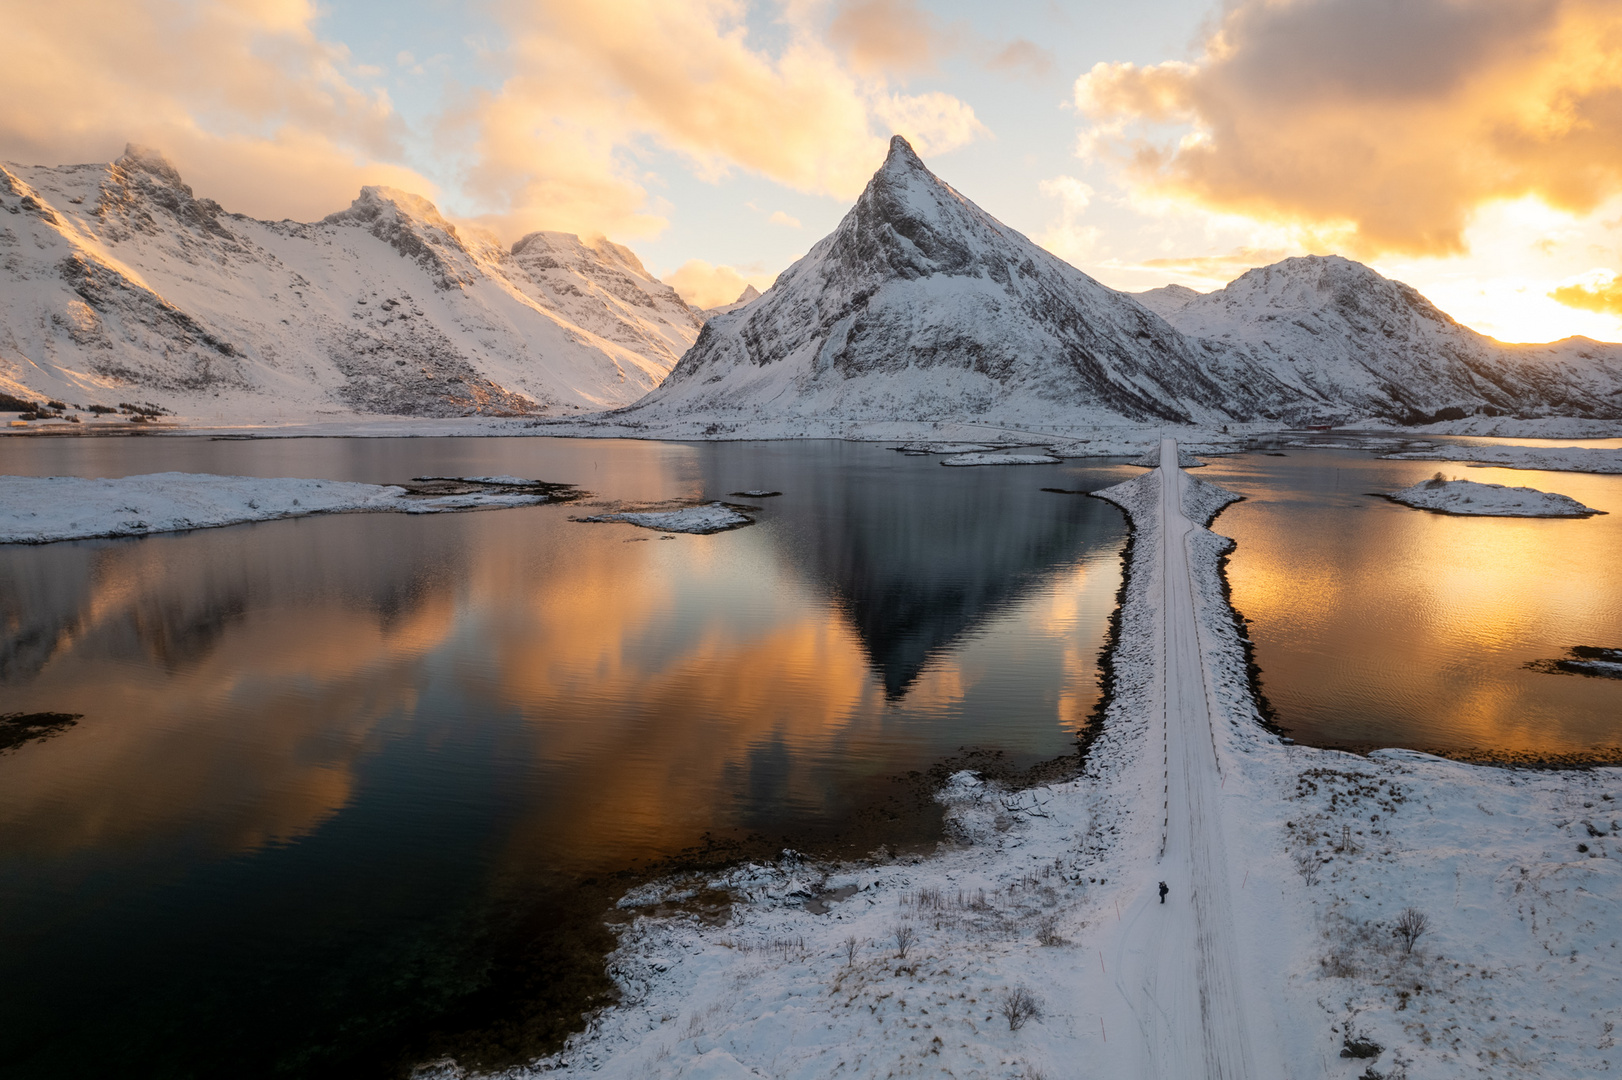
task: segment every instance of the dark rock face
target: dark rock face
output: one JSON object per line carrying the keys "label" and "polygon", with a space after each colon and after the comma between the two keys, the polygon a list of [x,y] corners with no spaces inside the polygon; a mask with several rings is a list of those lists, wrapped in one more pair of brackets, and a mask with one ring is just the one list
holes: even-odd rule
{"label": "dark rock face", "polygon": [[899,136],[885,162],[839,227],[780,277],[771,290],[735,314],[714,316],[665,384],[632,410],[640,414],[745,413],[769,400],[774,408],[878,419],[965,416],[986,411],[1046,415],[1079,409],[1141,421],[1221,420],[1247,414],[1247,402],[1201,371],[1202,356],[1158,315],[1088,277],[989,216],[932,174]]}

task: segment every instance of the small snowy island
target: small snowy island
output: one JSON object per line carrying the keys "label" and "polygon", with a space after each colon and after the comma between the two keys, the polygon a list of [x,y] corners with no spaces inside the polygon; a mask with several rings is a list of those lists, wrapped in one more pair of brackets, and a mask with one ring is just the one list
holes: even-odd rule
{"label": "small snowy island", "polygon": [[1590,517],[1604,512],[1589,507],[1566,495],[1541,491],[1532,488],[1480,483],[1461,479],[1448,479],[1438,472],[1434,477],[1402,490],[1384,494],[1385,498],[1410,507],[1440,513],[1468,516],[1534,517]]}
{"label": "small snowy island", "polygon": [[425,514],[508,508],[571,501],[582,495],[574,486],[514,477],[424,477],[391,486],[304,478],[265,478],[170,472],[111,478],[0,476],[0,544],[41,544],[72,540],[146,535],[333,513],[378,512]]}
{"label": "small snowy island", "polygon": [[950,467],[1000,466],[1019,465],[1052,464],[1060,463],[1062,459],[1049,455],[980,453],[981,452],[959,454],[944,458],[939,464]]}
{"label": "small snowy island", "polygon": [[703,535],[734,529],[753,524],[754,520],[734,506],[719,502],[667,510],[618,512],[572,518],[572,520],[585,523],[623,523],[664,532]]}

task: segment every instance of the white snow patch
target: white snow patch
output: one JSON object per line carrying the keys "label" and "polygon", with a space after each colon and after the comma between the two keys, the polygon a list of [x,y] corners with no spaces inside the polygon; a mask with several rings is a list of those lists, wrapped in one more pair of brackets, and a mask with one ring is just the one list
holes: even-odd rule
{"label": "white snow patch", "polygon": [[545,494],[496,491],[413,499],[403,487],[314,479],[262,478],[171,472],[106,479],[0,476],[0,542],[33,544],[102,537],[133,536],[337,512],[393,512],[417,514],[527,506],[547,501]]}
{"label": "white snow patch", "polygon": [[753,519],[739,511],[718,502],[664,511],[619,512],[575,518],[579,522],[600,523],[624,523],[665,532],[696,534],[708,534],[752,524]]}
{"label": "white snow patch", "polygon": [[1048,455],[1030,455],[983,453],[967,453],[944,458],[940,463],[944,466],[955,467],[989,466],[996,465],[1027,465],[1060,463],[1062,459]]}

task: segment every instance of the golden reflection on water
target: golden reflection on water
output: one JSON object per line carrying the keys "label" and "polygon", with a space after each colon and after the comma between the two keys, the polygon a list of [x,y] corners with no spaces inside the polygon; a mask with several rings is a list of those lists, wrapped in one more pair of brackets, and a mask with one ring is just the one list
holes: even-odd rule
{"label": "golden reflection on water", "polygon": [[[1529,661],[1558,657],[1571,645],[1622,642],[1622,611],[1616,567],[1622,564],[1622,534],[1616,517],[1576,520],[1459,517],[1420,512],[1360,494],[1401,488],[1432,475],[1436,463],[1380,461],[1366,457],[1312,450],[1278,463],[1225,464],[1231,475],[1211,477],[1251,496],[1221,517],[1216,528],[1240,541],[1229,570],[1236,605],[1252,620],[1265,687],[1287,727],[1301,722],[1304,736],[1319,741],[1537,752],[1565,752],[1622,743],[1622,696],[1617,683],[1525,670]],[[1560,491],[1598,508],[1611,509],[1622,490],[1619,478],[1447,466],[1443,471],[1475,481]],[[1338,467],[1338,494],[1302,503],[1297,491],[1325,487],[1325,463]]]}
{"label": "golden reflection on water", "polygon": [[1028,684],[1029,643],[1046,641],[1054,656],[1053,684],[1022,724],[1075,732],[1096,700],[1095,652],[1115,581],[1089,562],[1056,569],[1044,586],[924,664],[901,698],[887,697],[872,654],[852,624],[848,600],[811,581],[759,530],[665,541],[626,526],[573,525],[560,508],[415,522],[361,516],[56,549],[57,581],[80,580],[81,593],[46,605],[18,639],[50,641],[20,663],[38,665],[22,707],[83,712],[87,718],[70,733],[0,762],[0,843],[15,853],[126,849],[184,838],[222,854],[289,842],[312,832],[355,798],[361,762],[403,731],[449,679],[459,716],[521,718],[524,739],[507,736],[503,752],[530,758],[535,807],[513,836],[581,864],[665,852],[738,815],[741,798],[759,815],[818,809],[835,759],[851,774],[895,768],[883,747],[910,738],[986,742],[966,716],[969,697],[996,695],[1010,678]]}

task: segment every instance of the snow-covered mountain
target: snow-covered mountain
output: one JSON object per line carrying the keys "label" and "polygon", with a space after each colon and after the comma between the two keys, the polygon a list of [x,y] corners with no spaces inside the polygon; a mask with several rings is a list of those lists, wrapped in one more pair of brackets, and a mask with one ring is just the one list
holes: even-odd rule
{"label": "snow-covered mountain", "polygon": [[570,411],[618,406],[635,401],[659,382],[698,334],[701,322],[673,290],[659,282],[623,246],[556,233],[532,233],[508,250],[491,236],[450,224],[426,199],[387,188],[365,187],[351,207],[314,224],[267,222],[227,213],[211,200],[199,199],[159,154],[132,147],[113,165],[0,168],[0,390],[79,403],[155,402],[185,415],[242,419],[360,412],[442,416],[476,412]]}
{"label": "snow-covered mountain", "polygon": [[752,284],[747,284],[737,299],[733,302],[700,311],[699,316],[701,320],[705,322],[718,315],[734,313],[762,295],[758,289]]}
{"label": "snow-covered mountain", "polygon": [[814,417],[859,420],[971,418],[991,423],[1104,420],[1225,420],[1249,409],[1247,400],[1226,390],[1200,368],[1205,356],[1149,309],[1095,281],[1000,223],[934,176],[901,137],[894,138],[886,161],[837,229],[781,275],[768,292],[734,313],[714,316],[662,386],[616,419],[653,422],[702,417],[725,423]]}
{"label": "snow-covered mountain", "polygon": [[1400,420],[1445,415],[1490,414],[1622,417],[1622,346],[1574,338],[1546,345],[1510,345],[1488,338],[1454,321],[1409,285],[1388,279],[1360,263],[1336,256],[1293,258],[1245,273],[1222,289],[1204,295],[1175,284],[1135,296],[1208,351],[1207,371],[1221,383],[1254,388],[1257,406],[1284,412],[1305,404],[1342,417],[1383,417]]}

